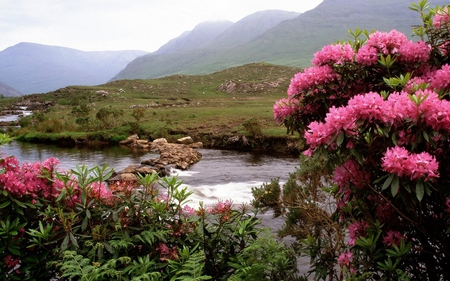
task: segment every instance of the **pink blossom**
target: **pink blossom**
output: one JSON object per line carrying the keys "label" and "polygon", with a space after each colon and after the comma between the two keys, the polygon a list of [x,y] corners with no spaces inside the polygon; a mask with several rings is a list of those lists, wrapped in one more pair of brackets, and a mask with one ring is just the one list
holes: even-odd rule
{"label": "pink blossom", "polygon": [[348,251],[347,252],[341,253],[337,260],[339,265],[345,267],[349,268],[352,260],[353,258],[353,253]]}
{"label": "pink blossom", "polygon": [[274,118],[276,122],[281,123],[287,118],[300,111],[301,107],[301,105],[299,101],[295,99],[291,98],[285,98],[278,101],[274,104],[273,113],[274,111]]}
{"label": "pink blossom", "polygon": [[398,53],[402,45],[408,42],[406,35],[402,33],[395,30],[395,29],[388,33],[386,32],[377,31],[369,35],[366,45],[373,47],[377,49],[379,53],[384,54],[382,55],[394,54]]}
{"label": "pink blossom", "polygon": [[196,213],[194,208],[193,208],[188,205],[184,205],[182,211],[183,214],[189,216],[191,216],[195,214]]}
{"label": "pink blossom", "polygon": [[330,143],[332,138],[332,134],[336,132],[336,130],[332,128],[333,127],[326,123],[320,123],[316,121],[312,121],[309,125],[307,130],[305,131],[304,136],[305,140],[312,150],[313,149],[318,146]]}
{"label": "pink blossom", "polygon": [[449,28],[450,18],[449,12],[447,7],[443,8],[445,9],[440,9],[435,15],[433,19],[433,25],[436,29],[445,28]]}
{"label": "pink blossom", "polygon": [[446,64],[441,67],[441,69],[437,70],[431,80],[431,87],[437,91],[441,89],[449,90],[450,88],[450,64]]}
{"label": "pink blossom", "polygon": [[368,66],[374,65],[378,63],[378,52],[376,48],[368,45],[363,45],[358,51],[356,55],[356,60],[359,64],[363,65]]}
{"label": "pink blossom", "polygon": [[405,148],[396,146],[397,147],[390,148],[386,151],[384,156],[382,159],[382,163],[381,165],[384,170],[389,173],[395,174],[400,177],[405,176],[410,177],[411,180],[422,178],[426,181],[434,179],[439,177],[438,168],[438,164],[434,156],[432,156],[426,152],[423,152],[419,154],[410,154]]}
{"label": "pink blossom", "polygon": [[346,161],[343,165],[336,168],[334,172],[333,181],[337,183],[341,187],[347,187],[349,183],[354,184],[357,188],[361,189],[369,182],[370,176],[368,173],[363,172],[358,164],[355,160],[349,159],[351,160]]}
{"label": "pink blossom", "polygon": [[356,221],[349,225],[348,229],[349,231],[349,238],[350,238],[348,242],[349,245],[353,246],[356,244],[356,240],[365,235],[366,235],[366,231],[368,226],[368,224],[366,221],[362,220],[361,222],[357,221]]}
{"label": "pink blossom", "polygon": [[389,230],[383,238],[383,243],[388,246],[399,245],[402,240],[404,240],[404,236],[398,231]]}
{"label": "pink blossom", "polygon": [[400,47],[399,52],[400,54],[399,61],[412,64],[420,63],[424,63],[428,61],[430,57],[430,51],[431,49],[429,45],[428,45],[423,41],[414,42],[412,41],[408,41],[403,43]]}
{"label": "pink blossom", "polygon": [[392,117],[390,113],[386,108],[386,104],[383,98],[380,94],[374,92],[370,92],[363,95],[357,95],[350,99],[348,103],[348,107],[350,108],[353,115],[357,119],[370,120],[378,120],[388,122]]}
{"label": "pink blossom", "polygon": [[327,65],[321,66],[314,66],[307,68],[302,72],[297,73],[291,80],[290,85],[288,89],[288,97],[294,97],[300,94],[300,93],[310,91],[314,94],[320,91],[318,87],[335,80],[338,77],[331,66]]}
{"label": "pink blossom", "polygon": [[352,62],[355,54],[353,49],[349,43],[342,44],[339,43],[335,45],[328,45],[323,47],[321,51],[315,53],[312,62],[315,66],[320,66],[328,64],[332,65],[335,64],[342,64],[346,62]]}

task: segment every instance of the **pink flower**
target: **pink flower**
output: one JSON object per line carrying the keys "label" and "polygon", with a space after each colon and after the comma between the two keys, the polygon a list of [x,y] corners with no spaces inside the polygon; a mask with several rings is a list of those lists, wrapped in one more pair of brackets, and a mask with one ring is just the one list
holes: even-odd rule
{"label": "pink flower", "polygon": [[407,36],[402,33],[395,30],[392,30],[390,33],[377,31],[369,35],[369,39],[367,40],[366,45],[373,47],[377,49],[379,53],[384,54],[382,55],[394,54],[398,53],[402,45],[408,42]]}
{"label": "pink flower", "polygon": [[431,87],[437,91],[441,89],[449,90],[450,88],[450,64],[446,64],[441,67],[441,69],[437,70],[431,80]]}
{"label": "pink flower", "polygon": [[303,92],[307,92],[309,91],[314,94],[320,91],[320,87],[325,84],[335,80],[338,77],[331,66],[327,65],[321,66],[314,66],[307,68],[302,72],[297,73],[291,80],[290,85],[288,89],[288,97],[295,97]]}
{"label": "pink flower", "polygon": [[356,243],[356,239],[357,239],[362,236],[366,235],[366,231],[368,226],[368,224],[366,221],[362,220],[361,222],[357,221],[356,221],[349,225],[348,229],[349,231],[349,238],[350,238],[348,242],[349,245],[354,246]]}
{"label": "pink flower", "polygon": [[389,230],[383,238],[383,243],[388,246],[399,245],[402,240],[404,240],[404,236],[398,231]]}
{"label": "pink flower", "polygon": [[411,180],[422,178],[426,181],[434,179],[439,177],[438,168],[438,164],[434,156],[432,156],[426,152],[423,152],[419,154],[410,154],[405,148],[396,146],[397,147],[390,148],[386,151],[384,157],[382,158],[382,162],[381,166],[386,172],[398,175],[399,177],[406,176],[410,177]]}
{"label": "pink flower", "polygon": [[415,64],[418,63],[423,63],[428,61],[430,57],[430,50],[431,50],[430,46],[425,43],[424,41],[420,41],[416,42],[409,41],[404,43],[400,46],[399,52],[400,54],[399,61],[407,63]]}
{"label": "pink flower", "polygon": [[343,165],[335,169],[333,177],[333,181],[337,183],[338,186],[343,187],[347,187],[349,183],[354,184],[357,188],[361,189],[369,182],[370,176],[368,173],[363,172],[357,162],[351,159],[346,161]]}
{"label": "pink flower", "polygon": [[337,260],[339,265],[343,267],[345,267],[349,268],[352,260],[353,258],[353,253],[348,251],[344,253],[341,253]]}
{"label": "pink flower", "polygon": [[346,62],[352,62],[355,54],[351,45],[347,43],[343,44],[339,43],[335,45],[328,45],[323,47],[321,51],[315,53],[312,62],[315,66],[320,66],[330,64],[328,65],[338,64],[342,64]]}
{"label": "pink flower", "polygon": [[433,26],[437,29],[444,28],[448,28],[450,21],[450,17],[449,12],[447,7],[446,7],[443,9],[438,10],[433,19]]}
{"label": "pink flower", "polygon": [[285,98],[278,101],[274,104],[273,113],[274,111],[274,118],[276,122],[281,123],[287,118],[288,118],[297,112],[301,111],[301,105],[299,101],[295,99],[291,98]]}
{"label": "pink flower", "polygon": [[378,52],[376,48],[368,45],[363,45],[358,51],[356,55],[356,60],[359,64],[363,65],[368,66],[374,65],[378,63]]}
{"label": "pink flower", "polygon": [[195,214],[196,213],[194,208],[193,208],[188,205],[184,205],[182,211],[183,214],[186,215],[191,216]]}

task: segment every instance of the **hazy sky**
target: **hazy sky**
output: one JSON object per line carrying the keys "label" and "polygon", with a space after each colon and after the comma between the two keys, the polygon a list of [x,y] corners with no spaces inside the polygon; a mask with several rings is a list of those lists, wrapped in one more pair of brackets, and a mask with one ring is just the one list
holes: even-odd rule
{"label": "hazy sky", "polygon": [[73,48],[86,51],[119,50],[141,50],[151,52],[155,51],[169,40],[175,38],[185,31],[191,30],[200,22],[215,20],[227,20],[236,22],[248,15],[258,11],[273,9],[298,12],[304,12],[314,8],[324,0],[151,0],[0,0],[0,51],[21,42],[29,42]]}

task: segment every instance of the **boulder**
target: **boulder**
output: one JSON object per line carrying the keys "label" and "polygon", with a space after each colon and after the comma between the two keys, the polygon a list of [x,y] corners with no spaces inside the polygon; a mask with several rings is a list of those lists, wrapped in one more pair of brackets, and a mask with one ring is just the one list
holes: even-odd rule
{"label": "boulder", "polygon": [[193,139],[189,136],[188,137],[184,137],[177,140],[177,143],[188,145],[194,143]]}
{"label": "boulder", "polygon": [[198,162],[201,158],[202,154],[193,148],[198,148],[203,147],[203,143],[199,142],[194,143],[192,138],[188,137],[186,141],[190,144],[170,143],[164,138],[157,139],[150,143],[145,140],[139,140],[138,135],[134,135],[121,142],[121,144],[138,148],[145,148],[159,152],[159,157],[145,160],[138,164],[132,164],[120,171],[113,177],[108,182],[121,181],[132,181],[137,182],[137,174],[145,175],[146,174],[157,173],[162,176],[170,176],[171,168],[173,167],[184,170],[188,169],[192,165]]}
{"label": "boulder", "polygon": [[164,167],[168,165],[172,165],[177,168],[185,170],[191,165],[196,163],[202,158],[202,154],[193,148],[183,144],[165,143],[158,143],[152,142],[152,150],[159,151],[160,157],[156,159],[151,159],[142,161],[141,164],[152,165],[158,167]]}

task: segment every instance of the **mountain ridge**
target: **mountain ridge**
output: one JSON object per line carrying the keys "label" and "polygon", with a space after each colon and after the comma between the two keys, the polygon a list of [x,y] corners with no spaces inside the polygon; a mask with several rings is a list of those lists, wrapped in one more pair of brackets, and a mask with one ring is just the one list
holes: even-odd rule
{"label": "mountain ridge", "polygon": [[95,85],[105,83],[114,75],[123,68],[136,57],[147,54],[147,52],[137,50],[125,51],[82,51],[65,47],[43,45],[37,43],[21,42],[0,52],[0,75],[2,82],[16,89],[24,94],[47,92],[70,85]]}
{"label": "mountain ridge", "polygon": [[[173,53],[170,59],[159,56],[145,56],[129,63],[125,69],[118,73],[112,80],[127,79],[144,79],[161,77],[174,74],[205,74],[229,67],[250,63],[263,61],[269,63],[289,66],[304,67],[310,65],[313,54],[324,46],[348,38],[348,29],[353,30],[358,27],[362,29],[388,31],[396,29],[410,37],[412,25],[420,23],[419,15],[407,8],[411,5],[409,0],[399,0],[394,2],[387,0],[372,1],[368,0],[349,0],[344,2],[337,0],[325,0],[315,8],[304,13],[290,20],[283,21],[278,24],[251,41],[231,49],[195,50],[189,52]],[[433,0],[431,5],[443,5],[446,1],[440,0]],[[187,61],[185,56],[189,56],[196,59]]]}

